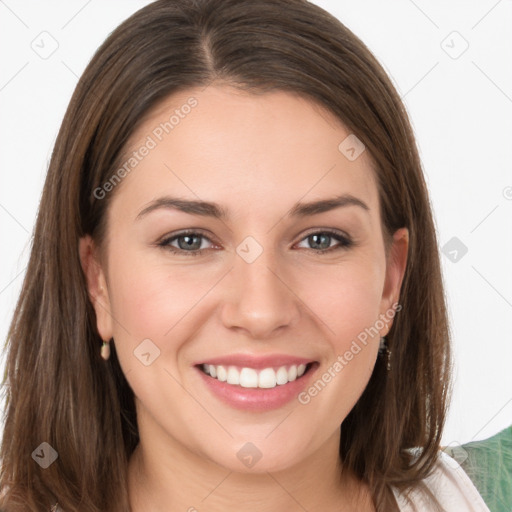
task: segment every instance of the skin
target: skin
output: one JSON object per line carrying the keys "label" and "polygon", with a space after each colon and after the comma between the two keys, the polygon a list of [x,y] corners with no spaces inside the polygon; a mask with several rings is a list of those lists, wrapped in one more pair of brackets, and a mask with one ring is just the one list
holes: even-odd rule
{"label": "skin", "polygon": [[[88,235],[80,240],[80,255],[97,318],[98,331],[105,341],[113,337],[121,366],[135,394],[141,441],[129,463],[129,486],[132,511],[237,511],[267,511],[374,510],[366,486],[339,465],[339,427],[365,389],[377,358],[379,335],[375,336],[307,406],[295,400],[276,410],[258,413],[233,409],[209,393],[193,364],[203,359],[235,353],[262,354],[286,353],[319,361],[318,377],[349,349],[352,341],[397,302],[407,260],[408,234],[404,227],[393,234],[392,248],[386,260],[379,208],[378,191],[370,158],[366,150],[354,161],[349,161],[337,148],[350,132],[333,116],[310,101],[283,91],[254,95],[215,83],[204,90],[193,89],[171,96],[148,115],[127,144],[128,151],[136,150],[160,123],[193,96],[199,104],[117,185],[108,211],[107,242],[100,251]],[[165,208],[156,209],[136,221],[137,216],[150,202],[164,195],[218,203],[230,213],[226,221]],[[351,205],[299,219],[286,216],[295,203],[331,198],[344,192],[366,203],[368,210]],[[190,227],[202,230],[202,255],[175,254],[157,244],[163,237]],[[355,245],[322,254],[308,236],[332,228],[350,236]],[[147,367],[132,353],[143,340],[150,338],[161,354]],[[237,246],[251,235],[264,251],[250,264],[236,253]],[[249,441],[263,454],[252,468],[245,467],[235,455]],[[341,246],[333,237],[321,247]],[[391,327],[389,321],[378,333],[385,336]]]}

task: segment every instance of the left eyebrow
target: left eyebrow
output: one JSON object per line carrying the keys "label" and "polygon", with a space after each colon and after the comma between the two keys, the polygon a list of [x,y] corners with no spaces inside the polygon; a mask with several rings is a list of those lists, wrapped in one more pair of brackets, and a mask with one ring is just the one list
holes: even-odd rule
{"label": "left eyebrow", "polygon": [[[227,220],[229,216],[227,210],[216,203],[212,202],[183,199],[166,196],[157,199],[153,201],[137,214],[136,220],[138,220],[152,211],[163,208],[168,209],[176,209],[185,213],[196,215],[212,217],[223,220]],[[296,203],[289,212],[287,216],[298,217],[303,217],[323,213],[340,207],[357,206],[369,212],[370,208],[361,200],[349,194],[343,194],[343,195],[328,199],[319,200],[306,203]]]}
{"label": "left eyebrow", "polygon": [[300,217],[318,214],[335,209],[335,208],[351,206],[358,206],[369,212],[370,208],[361,200],[349,194],[344,194],[334,198],[315,201],[307,203],[297,203],[290,211],[289,216],[298,216]]}

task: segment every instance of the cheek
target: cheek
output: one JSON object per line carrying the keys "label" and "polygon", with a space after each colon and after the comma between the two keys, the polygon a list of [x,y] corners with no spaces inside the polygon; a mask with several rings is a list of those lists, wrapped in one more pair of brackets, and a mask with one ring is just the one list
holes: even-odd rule
{"label": "cheek", "polygon": [[346,261],[335,268],[317,269],[310,286],[302,287],[302,291],[299,295],[311,310],[315,312],[317,319],[317,324],[322,330],[322,342],[329,344],[328,356],[319,370],[316,380],[301,403],[309,403],[315,414],[329,416],[333,428],[346,417],[363,392],[372,373],[377,355],[380,335],[375,327],[378,321],[384,276],[379,260],[361,258],[356,261]]}
{"label": "cheek", "polygon": [[[114,336],[116,351],[122,370],[135,393],[142,403],[158,416],[158,411],[166,411],[170,406],[184,409],[190,398],[179,383],[183,380],[182,368],[179,364],[182,347],[187,347],[189,340],[193,338],[202,321],[198,316],[201,300],[216,281],[215,276],[194,272],[192,266],[180,268],[148,263],[142,258],[123,259],[110,273],[111,305],[114,321]],[[180,428],[190,411],[184,410],[181,418],[174,418],[172,428]],[[192,407],[194,413],[199,412]],[[171,422],[166,427],[171,428]]]}
{"label": "cheek", "polygon": [[182,348],[195,334],[211,313],[211,308],[208,304],[207,295],[219,280],[225,270],[221,268],[212,268],[185,262],[179,265],[162,262],[162,257],[155,258],[129,249],[122,251],[112,251],[111,270],[109,274],[109,290],[111,301],[111,309],[114,319],[114,338],[119,358],[126,373],[132,368],[140,370],[138,362],[133,356],[143,341],[149,339],[156,346],[155,351],[158,355],[157,366],[164,364],[171,370],[180,370],[175,368]]}
{"label": "cheek", "polygon": [[[346,346],[363,331],[375,324],[379,314],[384,276],[378,261],[361,259],[342,262],[338,265],[316,266],[315,273],[310,273],[306,270],[300,274],[300,296],[306,306],[314,312],[318,320],[325,327],[324,331],[326,336],[337,351],[346,350]],[[308,275],[312,276],[306,279]]]}
{"label": "cheek", "polygon": [[191,269],[179,270],[146,263],[131,264],[127,261],[117,267],[116,271],[112,273],[112,310],[116,319],[126,327],[133,337],[153,337],[161,339],[195,306],[211,285]]}
{"label": "cheek", "polygon": [[318,318],[317,324],[322,326],[323,341],[329,343],[329,354],[311,385],[300,398],[300,402],[316,417],[328,418],[327,428],[337,428],[353,407],[363,392],[371,376],[377,355],[379,335],[375,328],[379,315],[384,271],[380,260],[361,257],[356,260],[346,261],[335,268],[318,269],[310,283],[315,286],[303,287],[300,296]]}

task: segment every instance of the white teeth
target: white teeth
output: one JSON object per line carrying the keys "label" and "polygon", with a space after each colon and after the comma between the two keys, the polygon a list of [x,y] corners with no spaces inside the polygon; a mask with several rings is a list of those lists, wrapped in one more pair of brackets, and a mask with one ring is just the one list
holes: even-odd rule
{"label": "white teeth", "polygon": [[244,367],[241,371],[239,380],[240,386],[248,388],[253,388],[258,387],[258,375],[255,369],[247,368]]}
{"label": "white teeth", "polygon": [[278,385],[282,385],[288,383],[288,372],[285,367],[280,367],[277,372],[276,375],[276,380]]}
{"label": "white teeth", "polygon": [[258,377],[258,387],[263,388],[272,388],[276,386],[277,380],[276,372],[272,368],[268,368],[261,371]]}
{"label": "white teeth", "polygon": [[226,369],[222,366],[218,366],[217,369],[217,374],[216,378],[220,381],[223,382],[227,380],[227,373]]}
{"label": "white teeth", "polygon": [[259,371],[252,368],[243,367],[240,371],[237,367],[231,366],[227,367],[220,365],[215,365],[203,364],[202,367],[204,372],[222,382],[226,382],[233,385],[239,385],[246,388],[273,388],[277,385],[283,385],[293,381],[302,376],[305,372],[306,368],[305,364],[286,366],[279,367],[277,371],[272,368],[266,368]]}
{"label": "white teeth", "polygon": [[240,372],[234,367],[229,367],[227,373],[227,382],[228,384],[239,385],[240,383]]}

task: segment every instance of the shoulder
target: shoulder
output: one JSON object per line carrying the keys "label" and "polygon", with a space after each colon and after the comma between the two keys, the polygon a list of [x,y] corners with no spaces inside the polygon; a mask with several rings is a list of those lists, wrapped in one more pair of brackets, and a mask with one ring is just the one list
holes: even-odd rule
{"label": "shoulder", "polygon": [[474,484],[491,510],[509,509],[512,502],[512,425],[492,436],[492,437],[459,445],[450,445],[444,449],[452,458],[456,459]]}
{"label": "shoulder", "polygon": [[[437,461],[431,474],[423,481],[437,499],[445,512],[490,512],[488,508],[472,482],[465,472],[455,460],[443,451],[439,451]],[[395,497],[402,512],[411,512],[415,510],[424,511],[430,510],[428,502],[420,490],[413,490],[408,496],[414,506],[402,495],[398,491],[394,490]]]}

